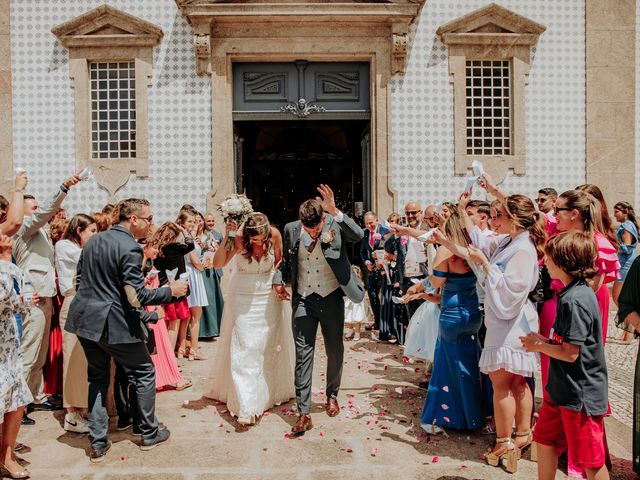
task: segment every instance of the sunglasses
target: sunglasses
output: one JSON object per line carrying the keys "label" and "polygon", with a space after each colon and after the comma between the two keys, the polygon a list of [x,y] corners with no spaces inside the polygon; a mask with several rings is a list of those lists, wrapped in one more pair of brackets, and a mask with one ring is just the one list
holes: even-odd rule
{"label": "sunglasses", "polygon": [[554,214],[556,215],[561,211],[569,211],[573,210],[571,208],[563,207],[554,207]]}
{"label": "sunglasses", "polygon": [[153,221],[153,215],[146,217],[140,216],[137,218],[142,219],[150,223]]}
{"label": "sunglasses", "polygon": [[421,211],[419,210],[417,211],[405,211],[405,214],[408,215],[416,215],[420,213]]}

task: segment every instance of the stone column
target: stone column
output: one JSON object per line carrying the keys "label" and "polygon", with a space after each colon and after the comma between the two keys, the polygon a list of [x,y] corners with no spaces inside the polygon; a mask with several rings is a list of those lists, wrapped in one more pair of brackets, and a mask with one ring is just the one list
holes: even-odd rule
{"label": "stone column", "polygon": [[635,155],[635,34],[636,0],[586,0],[586,178],[588,183],[596,184],[602,189],[610,209],[615,202],[623,200],[638,204],[638,193],[635,183],[636,160]]}
{"label": "stone column", "polygon": [[13,153],[12,130],[12,80],[10,47],[11,43],[10,18],[10,0],[0,0],[0,173],[0,193],[5,194],[11,189],[13,174]]}

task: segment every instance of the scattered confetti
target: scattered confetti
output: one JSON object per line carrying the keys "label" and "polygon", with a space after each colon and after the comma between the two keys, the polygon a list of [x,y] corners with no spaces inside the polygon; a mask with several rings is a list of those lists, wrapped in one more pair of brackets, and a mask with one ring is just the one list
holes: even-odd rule
{"label": "scattered confetti", "polygon": [[376,448],[372,448],[370,453],[373,457],[377,456],[378,452],[378,449]]}
{"label": "scattered confetti", "polygon": [[432,463],[437,463],[439,461],[439,457],[438,456],[434,456],[432,459]]}

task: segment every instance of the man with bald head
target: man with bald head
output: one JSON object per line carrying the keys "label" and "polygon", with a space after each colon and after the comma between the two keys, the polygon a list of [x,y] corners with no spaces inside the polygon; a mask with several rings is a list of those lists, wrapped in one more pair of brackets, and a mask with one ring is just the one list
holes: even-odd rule
{"label": "man with bald head", "polygon": [[421,229],[425,230],[429,230],[438,227],[438,216],[436,211],[436,207],[434,204],[430,204],[425,208],[422,220],[422,225]]}

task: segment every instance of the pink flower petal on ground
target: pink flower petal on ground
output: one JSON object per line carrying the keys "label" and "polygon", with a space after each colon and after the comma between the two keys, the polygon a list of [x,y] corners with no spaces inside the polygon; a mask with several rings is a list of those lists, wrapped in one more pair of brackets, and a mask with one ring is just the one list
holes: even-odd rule
{"label": "pink flower petal on ground", "polygon": [[270,414],[270,412],[265,412],[264,411],[263,416],[269,416]]}
{"label": "pink flower petal on ground", "polygon": [[285,433],[284,436],[284,438],[288,439],[290,438],[290,434],[289,433]]}
{"label": "pink flower petal on ground", "polygon": [[376,448],[372,448],[370,453],[373,457],[377,456],[378,452],[378,449]]}
{"label": "pink flower petal on ground", "polygon": [[324,437],[325,433],[322,431],[320,431],[319,434],[320,436]]}
{"label": "pink flower petal on ground", "polygon": [[347,453],[351,453],[354,451],[350,448],[347,448],[346,451]]}
{"label": "pink flower petal on ground", "polygon": [[432,459],[432,463],[437,463],[439,461],[439,457],[438,456],[434,456]]}
{"label": "pink flower petal on ground", "polygon": [[219,427],[224,427],[224,423],[225,422],[221,421],[220,420]]}

